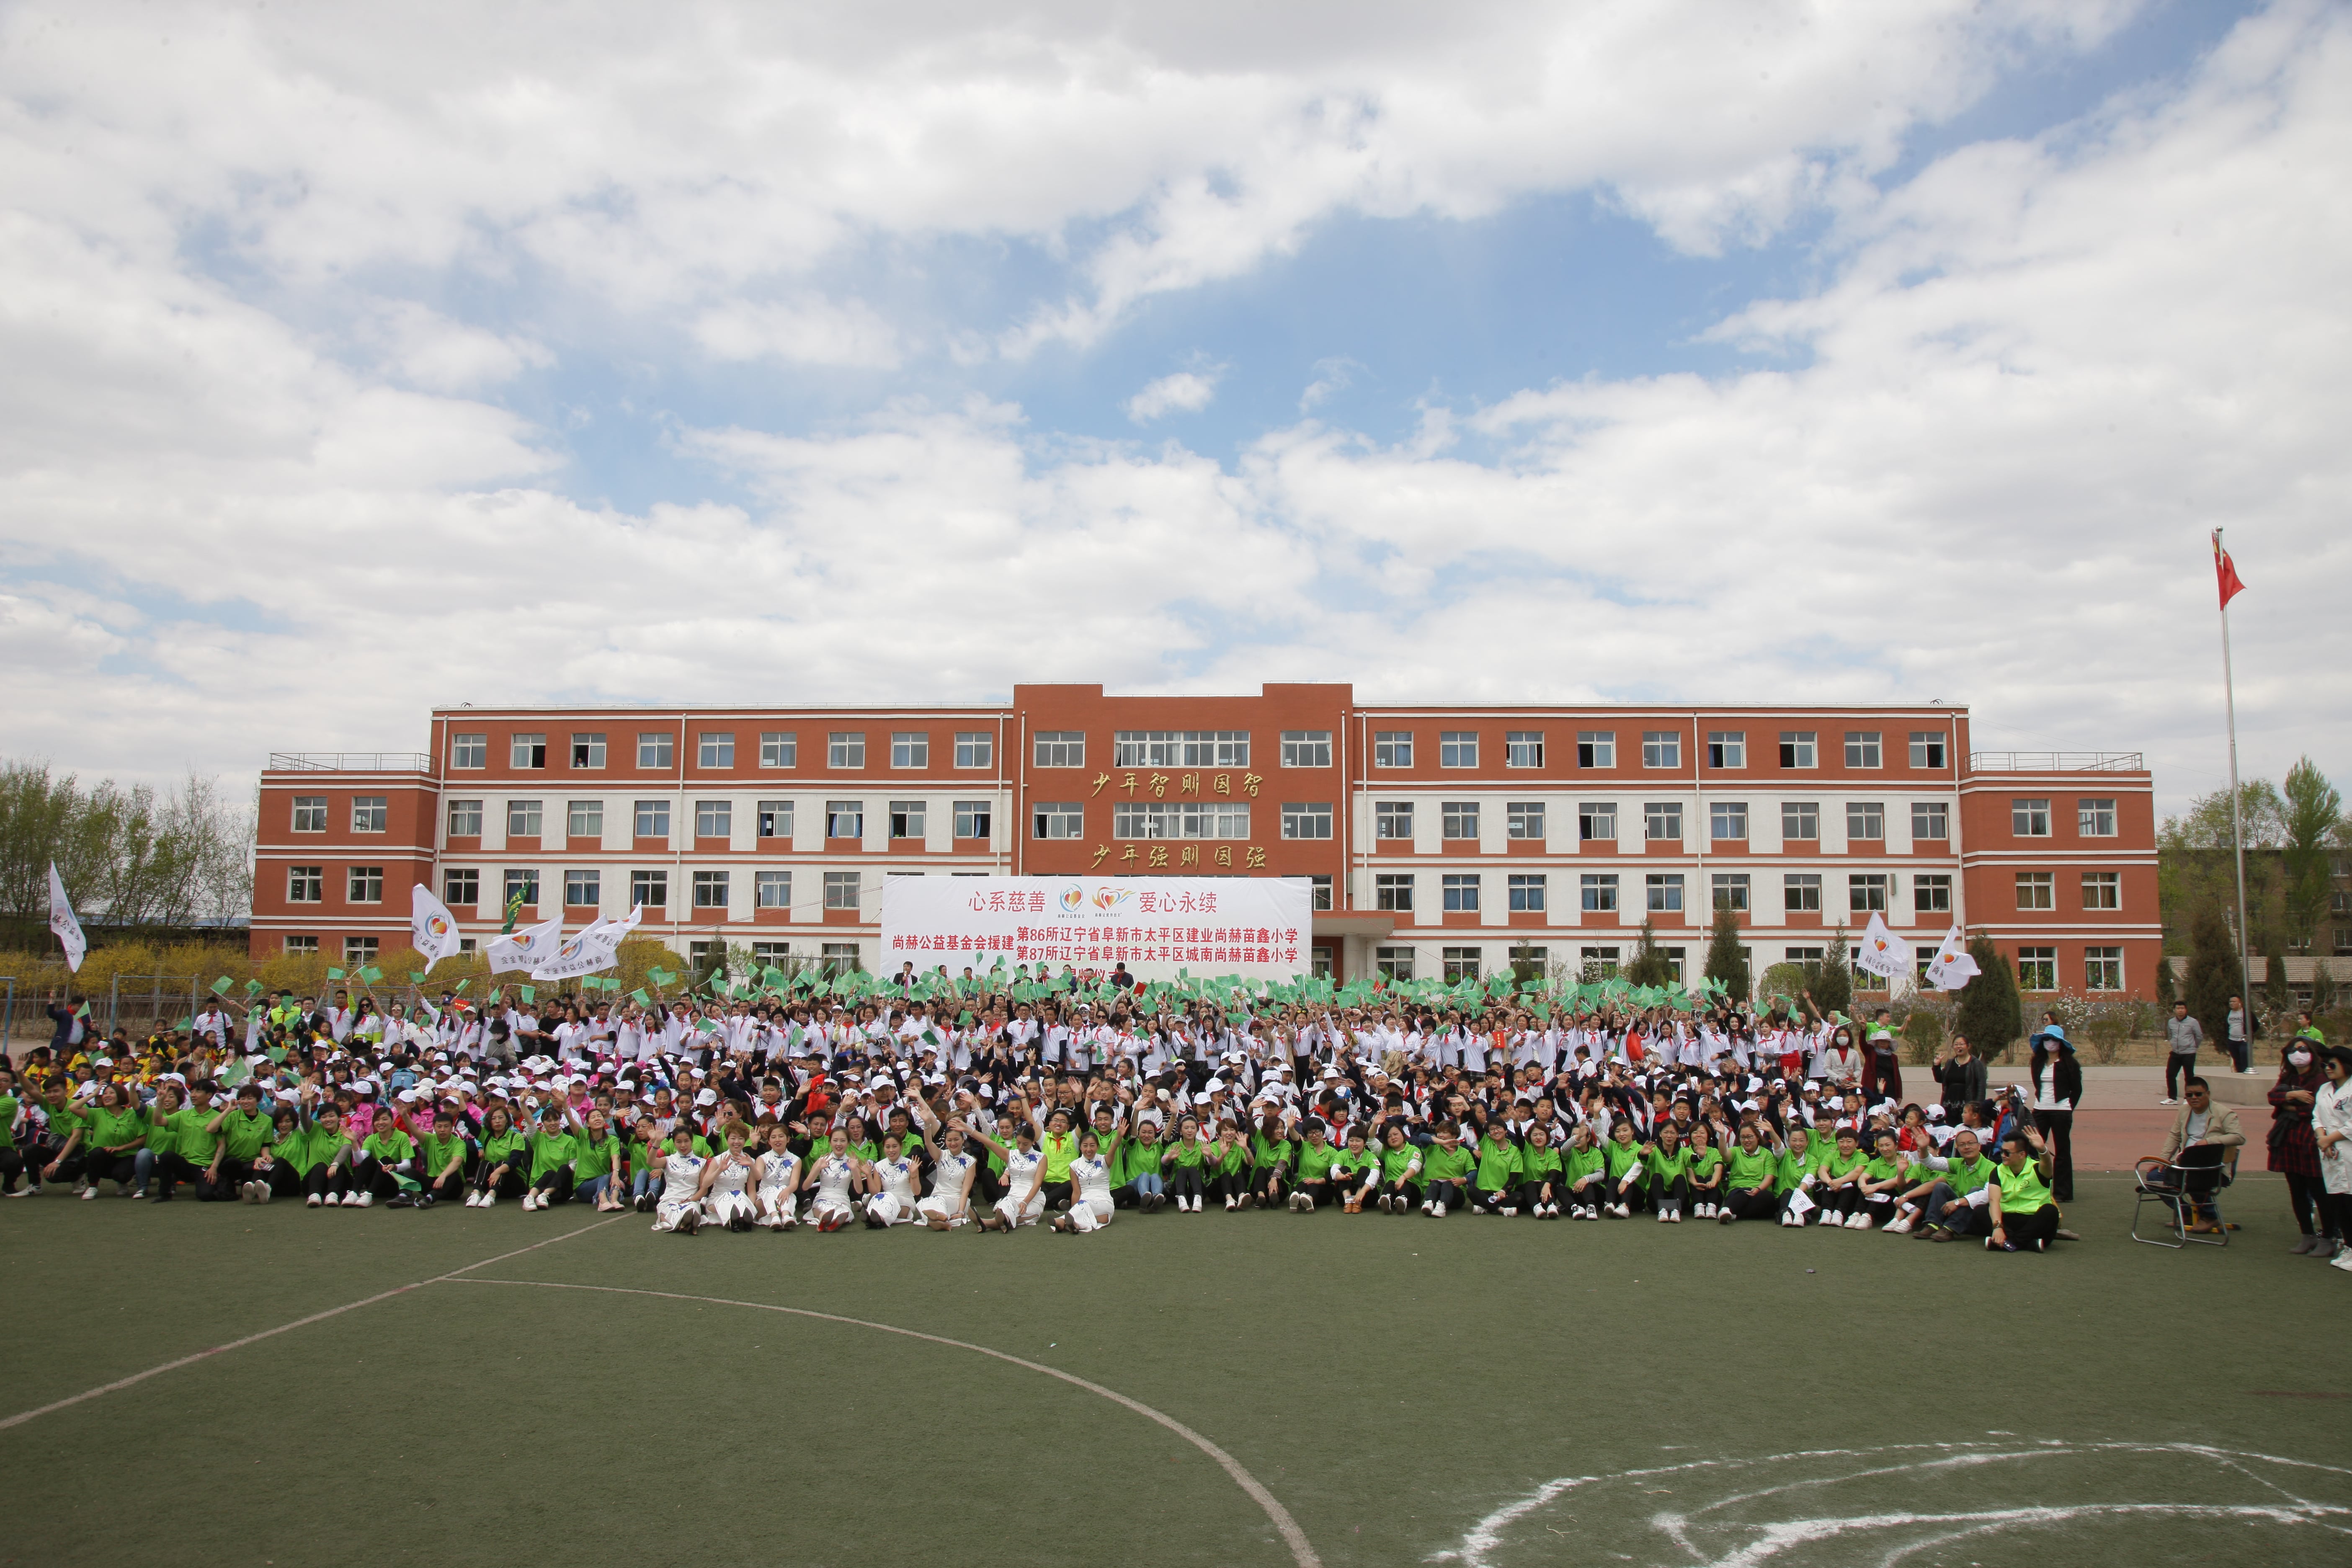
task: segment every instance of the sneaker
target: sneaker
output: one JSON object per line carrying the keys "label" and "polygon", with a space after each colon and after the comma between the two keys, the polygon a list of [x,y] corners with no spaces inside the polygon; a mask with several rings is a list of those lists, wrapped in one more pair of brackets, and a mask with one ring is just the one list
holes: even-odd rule
{"label": "sneaker", "polygon": [[306,1206],[314,1209],[322,1206],[323,1200],[320,1194],[312,1194],[306,1196]]}
{"label": "sneaker", "polygon": [[0,1197],[14,1198],[26,1198],[37,1195],[39,1192],[38,1186],[29,1186],[0,1194]]}
{"label": "sneaker", "polygon": [[418,1195],[415,1199],[414,1206],[419,1209],[426,1209],[436,1205],[438,1201],[436,1194],[428,1191]]}
{"label": "sneaker", "polygon": [[1384,1214],[1391,1212],[1391,1198],[1389,1194],[1383,1194],[1378,1196],[1376,1200],[1376,1205],[1379,1211]]}
{"label": "sneaker", "polygon": [[1781,1217],[1781,1223],[1784,1227],[1801,1227],[1802,1223],[1801,1217],[1792,1212],[1784,1212]]}
{"label": "sneaker", "polygon": [[2168,1107],[2177,1105],[2179,1101],[2173,1098],[2168,1096],[2160,1099],[2158,1103],[2161,1106]]}
{"label": "sneaker", "polygon": [[480,1193],[474,1191],[469,1191],[464,1200],[464,1206],[471,1208],[479,1206],[481,1196]]}
{"label": "sneaker", "polygon": [[1731,1211],[1727,1208],[1718,1208],[1716,1215],[1718,1225],[1727,1225],[1735,1222],[1738,1216]]}
{"label": "sneaker", "polygon": [[1297,1194],[1295,1200],[1295,1211],[1301,1213],[1312,1213],[1315,1208],[1315,1202],[1309,1194]]}
{"label": "sneaker", "polygon": [[349,1201],[346,1206],[371,1207],[373,1204],[373,1195],[372,1192],[360,1194],[354,1198]]}
{"label": "sneaker", "polygon": [[89,1200],[98,1197],[98,1190],[93,1186],[80,1188],[76,1195],[82,1200]]}
{"label": "sneaker", "polygon": [[415,1206],[415,1200],[412,1195],[404,1192],[395,1194],[386,1202],[386,1207],[412,1208]]}
{"label": "sneaker", "polygon": [[343,1201],[342,1195],[333,1191],[330,1191],[324,1194],[324,1200],[326,1206],[341,1206]]}
{"label": "sneaker", "polygon": [[260,1204],[267,1205],[274,1199],[274,1189],[268,1182],[257,1183],[257,1191],[256,1201]]}
{"label": "sneaker", "polygon": [[1912,1221],[1906,1216],[1895,1218],[1883,1228],[1885,1234],[1898,1235],[1910,1233],[1913,1229]]}
{"label": "sneaker", "polygon": [[1662,1205],[1656,1215],[1658,1223],[1670,1223],[1671,1217],[1669,1210]]}
{"label": "sneaker", "polygon": [[1866,1213],[1859,1213],[1846,1223],[1845,1228],[1865,1232],[1871,1230],[1874,1223],[1871,1215]]}
{"label": "sneaker", "polygon": [[1432,1217],[1441,1219],[1446,1215],[1446,1205],[1442,1202],[1433,1203],[1431,1209]]}
{"label": "sneaker", "polygon": [[2330,1261],[2330,1266],[2352,1273],[2352,1247],[2339,1251]]}
{"label": "sneaker", "polygon": [[149,1196],[148,1191],[142,1186],[133,1191],[131,1195],[133,1200],[146,1200]]}
{"label": "sneaker", "polygon": [[1985,1242],[1985,1249],[1991,1252],[2014,1252],[2019,1249],[2015,1242],[1995,1240],[1992,1237],[1987,1237]]}
{"label": "sneaker", "polygon": [[1517,1208],[1514,1206],[1507,1206],[1502,1208],[1498,1211],[1503,1217],[1516,1217],[1518,1212]]}
{"label": "sneaker", "polygon": [[479,1206],[486,1209],[495,1205],[498,1201],[498,1194],[494,1192],[485,1192],[482,1195]]}

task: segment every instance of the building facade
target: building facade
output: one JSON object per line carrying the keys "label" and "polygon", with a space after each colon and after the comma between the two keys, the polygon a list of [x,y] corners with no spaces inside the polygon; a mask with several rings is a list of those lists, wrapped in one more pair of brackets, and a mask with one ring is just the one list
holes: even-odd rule
{"label": "building facade", "polygon": [[1717,902],[1738,912],[1753,967],[1819,956],[1839,926],[1857,934],[1874,913],[1927,950],[1957,921],[1987,933],[2016,960],[2028,989],[2151,994],[2160,942],[2151,779],[2137,753],[1972,754],[1965,709],[1370,705],[1339,684],[1266,685],[1254,697],[1119,697],[1083,685],[1016,686],[1010,704],[972,707],[435,710],[421,755],[274,755],[264,773],[252,941],[256,954],[315,950],[354,962],[405,946],[411,884],[433,887],[475,943],[497,931],[516,895],[522,924],[563,915],[568,929],[644,904],[644,929],[688,957],[723,942],[760,955],[897,968],[877,941],[880,887],[892,875],[1108,873],[1300,877],[1313,880],[1315,966],[1336,975],[1490,973],[1518,957],[1570,968],[1628,959],[1645,919],[1686,976],[1700,973]]}

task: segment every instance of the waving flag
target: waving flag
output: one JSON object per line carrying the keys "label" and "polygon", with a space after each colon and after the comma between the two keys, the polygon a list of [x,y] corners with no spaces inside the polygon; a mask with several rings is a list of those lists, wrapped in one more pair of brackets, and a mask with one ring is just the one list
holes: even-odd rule
{"label": "waving flag", "polygon": [[56,866],[51,862],[48,870],[50,902],[49,925],[63,947],[69,971],[77,972],[87,950],[86,941]]}
{"label": "waving flag", "polygon": [[493,973],[518,970],[530,971],[553,955],[561,944],[560,936],[562,919],[560,915],[539,925],[509,934],[503,933],[492,939],[487,952],[489,969]]}
{"label": "waving flag", "polygon": [[412,945],[428,960],[424,973],[428,973],[436,963],[458,953],[460,941],[455,918],[446,905],[420,882],[412,889]]}
{"label": "waving flag", "polygon": [[1967,950],[1961,929],[1955,924],[1949,931],[1927,967],[1925,976],[1927,985],[1934,989],[1947,991],[1958,990],[1979,972],[1979,967]]}
{"label": "waving flag", "polygon": [[1855,964],[1872,973],[1892,979],[1907,976],[1914,960],[1909,942],[1889,931],[1878,911],[1874,911],[1856,951]]}
{"label": "waving flag", "polygon": [[2236,572],[2231,558],[2221,543],[2220,530],[2214,530],[2212,537],[2220,605],[2224,611],[2233,596],[2244,591],[2245,586]]}

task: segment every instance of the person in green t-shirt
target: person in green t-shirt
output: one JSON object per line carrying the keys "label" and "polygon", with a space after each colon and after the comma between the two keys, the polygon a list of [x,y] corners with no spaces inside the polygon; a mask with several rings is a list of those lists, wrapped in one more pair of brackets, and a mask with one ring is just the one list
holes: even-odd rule
{"label": "person in green t-shirt", "polygon": [[1200,1213],[1206,1192],[1205,1147],[1198,1121],[1189,1114],[1179,1119],[1161,1167],[1167,1187],[1179,1213]]}
{"label": "person in green t-shirt", "polygon": [[1833,1148],[1818,1163],[1816,1185],[1811,1194],[1821,1206],[1820,1225],[1853,1227],[1853,1217],[1864,1215],[1859,1184],[1868,1157],[1862,1152],[1860,1133],[1851,1126],[1836,1129]]}
{"label": "person in green t-shirt", "polygon": [[1226,1211],[1234,1213],[1246,1205],[1249,1193],[1249,1152],[1236,1126],[1229,1121],[1220,1124],[1215,1141],[1203,1153],[1203,1165],[1209,1195],[1223,1197]]}
{"label": "person in green t-shirt", "polygon": [[1917,1238],[1945,1243],[1961,1235],[1990,1233],[1988,1185],[1992,1183],[1995,1163],[1983,1154],[1979,1135],[1974,1128],[1961,1127],[1951,1137],[1948,1155],[1928,1154],[1913,1162],[1913,1174],[1920,1180],[1898,1200],[1898,1219],[1888,1229],[1907,1228]]}
{"label": "person in green t-shirt", "polygon": [[1248,1194],[1242,1206],[1260,1205],[1270,1209],[1283,1203],[1296,1163],[1296,1144],[1288,1136],[1276,1105],[1270,1101],[1260,1107],[1260,1121],[1252,1126],[1249,1138],[1251,1163]]}
{"label": "person in green t-shirt", "polygon": [[1690,1132],[1688,1182],[1694,1218],[1710,1218],[1717,1216],[1724,1173],[1723,1152],[1714,1145],[1714,1131],[1704,1121],[1694,1123]]}
{"label": "person in green t-shirt", "polygon": [[1149,1119],[1141,1121],[1132,1139],[1115,1132],[1102,1142],[1115,1152],[1114,1175],[1114,1204],[1155,1213],[1166,1204],[1167,1189],[1161,1167],[1169,1150],[1160,1141],[1159,1122]]}
{"label": "person in green t-shirt", "polygon": [[1909,1163],[1901,1150],[1899,1137],[1892,1129],[1881,1129],[1873,1134],[1874,1152],[1866,1162],[1856,1184],[1863,1207],[1856,1219],[1847,1222],[1852,1229],[1869,1229],[1875,1226],[1894,1230],[1898,1194],[1909,1184]]}
{"label": "person in green t-shirt", "polygon": [[1621,1117],[1611,1127],[1609,1141],[1601,1146],[1605,1163],[1602,1212],[1619,1218],[1629,1218],[1633,1209],[1648,1207],[1649,1180],[1642,1147],[1637,1141],[1632,1119]]}
{"label": "person in green t-shirt", "polygon": [[83,1107],[73,1101],[73,1084],[62,1076],[51,1079],[44,1090],[42,1109],[47,1120],[47,1135],[31,1157],[32,1177],[29,1191],[37,1193],[45,1181],[71,1179],[79,1184],[87,1138],[87,1123]]}
{"label": "person in green t-shirt", "polygon": [[1337,1201],[1331,1173],[1340,1152],[1330,1143],[1326,1125],[1319,1117],[1311,1117],[1305,1123],[1303,1138],[1296,1147],[1297,1185],[1289,1200],[1293,1212],[1311,1212],[1318,1204],[1328,1205]]}
{"label": "person in green t-shirt", "polygon": [[1443,1218],[1450,1206],[1457,1206],[1464,1201],[1465,1188],[1475,1164],[1471,1152],[1462,1147],[1458,1126],[1450,1121],[1436,1124],[1433,1145],[1424,1152],[1423,1168],[1426,1184],[1422,1211],[1433,1217]]}
{"label": "person in green t-shirt", "polygon": [[1343,1213],[1361,1213],[1365,1203],[1378,1191],[1381,1178],[1381,1163],[1376,1154],[1368,1147],[1363,1125],[1354,1123],[1347,1131],[1345,1146],[1335,1154],[1329,1174],[1335,1188],[1341,1196]]}
{"label": "person in green t-shirt", "polygon": [[1472,1211],[1516,1216],[1519,1206],[1517,1189],[1524,1176],[1524,1163],[1506,1121],[1498,1116],[1487,1124],[1483,1137],[1477,1142],[1475,1162],[1472,1176]]}
{"label": "person in green t-shirt", "polygon": [[1526,1145],[1521,1151],[1522,1179],[1519,1190],[1520,1204],[1535,1217],[1557,1220],[1560,1217],[1559,1204],[1563,1166],[1561,1151],[1551,1142],[1551,1127],[1543,1121],[1531,1121],[1525,1129]]}
{"label": "person in green t-shirt", "polygon": [[1681,1129],[1671,1120],[1661,1121],[1654,1142],[1644,1148],[1643,1158],[1660,1223],[1679,1223],[1690,1203],[1691,1151],[1683,1144]]}
{"label": "person in green t-shirt", "polygon": [[139,1167],[138,1154],[145,1148],[147,1118],[131,1092],[119,1083],[108,1082],[101,1087],[95,1104],[84,1113],[84,1185],[80,1194],[85,1199],[97,1197],[100,1182],[110,1178],[115,1182],[119,1195],[128,1195]]}
{"label": "person in green t-shirt", "polygon": [[425,1188],[418,1199],[418,1207],[428,1207],[441,1202],[457,1200],[467,1194],[467,1168],[472,1154],[471,1146],[461,1132],[458,1116],[446,1106],[436,1110],[428,1131],[418,1141],[418,1174]]}
{"label": "person in green t-shirt", "polygon": [[300,1114],[294,1105],[281,1098],[271,1115],[271,1129],[268,1144],[255,1157],[254,1168],[263,1188],[255,1201],[266,1203],[280,1196],[294,1198],[303,1195],[303,1171],[289,1155],[299,1149],[303,1136]]}
{"label": "person in green t-shirt", "polygon": [[[1819,1182],[1818,1152],[1806,1127],[1791,1124],[1776,1162],[1775,1189],[1780,1199],[1780,1219],[1785,1227],[1800,1227],[1805,1224],[1804,1215],[1813,1213],[1818,1218],[1824,1213],[1811,1193]],[[1801,1197],[1805,1201],[1801,1204],[1794,1201]]]}
{"label": "person in green t-shirt", "polygon": [[2061,1213],[2050,1185],[2054,1169],[2054,1154],[2042,1134],[2030,1125],[2020,1125],[2002,1136],[2000,1160],[1989,1188],[1991,1231],[1986,1242],[1988,1251],[2046,1251],[2056,1235]]}
{"label": "person in green t-shirt", "polygon": [[1382,1212],[1402,1215],[1412,1213],[1421,1201],[1424,1184],[1422,1178],[1425,1163],[1423,1149],[1410,1142],[1402,1121],[1391,1121],[1386,1127],[1380,1156],[1381,1166],[1381,1184],[1378,1205]]}
{"label": "person in green t-shirt", "polygon": [[1748,1121],[1738,1128],[1737,1145],[1726,1155],[1723,1185],[1725,1196],[1717,1215],[1719,1223],[1775,1217],[1782,1201],[1777,1188],[1779,1157],[1762,1143],[1759,1125]]}
{"label": "person in green t-shirt", "polygon": [[529,1139],[530,1182],[521,1205],[525,1211],[545,1209],[569,1200],[574,1183],[573,1163],[579,1152],[579,1140],[567,1131],[562,1110],[551,1105],[541,1112],[538,1129]]}
{"label": "person in green t-shirt", "polygon": [[527,1189],[530,1175],[530,1153],[529,1139],[515,1125],[509,1110],[503,1105],[495,1105],[486,1113],[469,1206],[492,1207],[500,1197],[520,1197]]}
{"label": "person in green t-shirt", "polygon": [[188,1087],[189,1104],[156,1120],[170,1128],[172,1147],[154,1161],[154,1200],[158,1203],[173,1201],[174,1184],[184,1182],[192,1185],[198,1202],[226,1201],[234,1195],[220,1180],[222,1146],[214,1126],[218,1112],[211,1107],[215,1087],[210,1079],[199,1079]]}
{"label": "person in green t-shirt", "polygon": [[236,1089],[233,1104],[223,1104],[210,1126],[221,1137],[221,1181],[234,1187],[240,1202],[260,1203],[269,1188],[257,1165],[275,1139],[274,1122],[259,1111],[259,1087],[248,1081]]}
{"label": "person in green t-shirt", "polygon": [[379,1200],[394,1206],[414,1207],[414,1199],[403,1183],[416,1183],[415,1143],[390,1112],[380,1110],[368,1135],[361,1142],[354,1174],[358,1206],[366,1207]]}

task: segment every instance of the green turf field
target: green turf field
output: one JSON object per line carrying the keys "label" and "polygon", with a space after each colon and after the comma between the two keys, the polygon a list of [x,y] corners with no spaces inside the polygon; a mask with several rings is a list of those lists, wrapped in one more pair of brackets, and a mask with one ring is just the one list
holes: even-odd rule
{"label": "green turf field", "polygon": [[[42,1199],[0,1204],[9,1310],[0,1331],[4,1417],[380,1292],[415,1288],[0,1430],[14,1504],[0,1529],[0,1563],[341,1564],[1083,1563],[1088,1564],[1709,1563],[1974,1565],[2352,1562],[2352,1278],[2297,1257],[2275,1178],[2254,1176],[2236,1189],[2237,1245],[2179,1254],[2129,1244],[2124,1184],[2088,1178],[2068,1220],[2092,1239],[2047,1258],[1773,1226],[1265,1214],[1128,1216],[1097,1237],[914,1233],[652,1236],[646,1216],[441,1208],[424,1213]],[[1296,1521],[1301,1544],[1209,1454],[1143,1413],[1037,1369],[879,1330],[679,1296],[788,1306],[947,1337],[1068,1373],[1161,1413],[1221,1448]],[[569,1232],[571,1238],[435,1283],[419,1283]],[[545,1289],[490,1279],[604,1286],[669,1295]]]}

